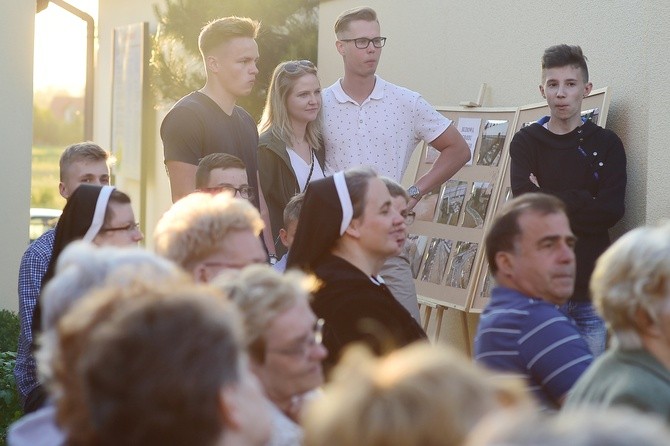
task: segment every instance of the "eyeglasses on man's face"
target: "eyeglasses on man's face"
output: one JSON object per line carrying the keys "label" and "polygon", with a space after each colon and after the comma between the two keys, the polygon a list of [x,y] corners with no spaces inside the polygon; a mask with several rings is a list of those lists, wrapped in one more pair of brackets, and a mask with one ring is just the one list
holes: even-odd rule
{"label": "eyeglasses on man's face", "polygon": [[361,49],[365,49],[369,47],[371,42],[375,48],[382,48],[385,44],[387,37],[377,37],[372,39],[366,38],[344,39],[340,39],[340,41],[345,42],[354,42],[356,48]]}
{"label": "eyeglasses on man's face", "polygon": [[289,356],[304,358],[308,357],[310,352],[314,347],[322,345],[323,337],[323,333],[324,319],[319,318],[315,323],[310,336],[308,337],[298,345],[292,347],[273,349],[269,349],[268,352],[272,352]]}
{"label": "eyeglasses on man's face", "polygon": [[129,223],[129,224],[117,227],[105,227],[101,228],[99,232],[103,232],[124,231],[131,232],[137,230],[139,231],[140,226],[140,222],[136,222],[132,223]]}
{"label": "eyeglasses on man's face", "polygon": [[296,61],[291,61],[286,63],[283,67],[284,71],[292,74],[297,72],[302,67],[311,68],[315,68],[314,64],[308,60],[300,60]]}
{"label": "eyeglasses on man's face", "polygon": [[240,197],[246,199],[253,199],[255,195],[255,190],[252,186],[244,185],[237,188],[232,185],[228,184],[223,184],[221,185],[207,188],[203,188],[202,191],[212,194],[216,194],[222,192],[229,192],[234,196],[239,192]]}

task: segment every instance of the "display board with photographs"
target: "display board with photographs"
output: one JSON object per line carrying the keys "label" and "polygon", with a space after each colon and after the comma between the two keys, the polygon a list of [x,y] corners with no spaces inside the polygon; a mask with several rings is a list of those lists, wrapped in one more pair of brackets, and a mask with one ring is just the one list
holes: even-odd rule
{"label": "display board with photographs", "polygon": [[[442,186],[426,193],[415,207],[416,219],[410,227],[407,248],[417,292],[425,301],[469,312],[480,312],[488,301],[494,281],[489,272],[483,245],[485,231],[503,204],[512,197],[509,175],[509,145],[514,134],[524,125],[528,125],[549,114],[547,102],[515,108],[483,108],[437,107],[438,111],[453,121],[470,147],[471,161]],[[608,88],[592,91],[583,101],[583,116],[602,126],[605,124],[609,102]],[[439,154],[434,148],[424,144],[415,178],[419,178],[429,170]]]}
{"label": "display board with photographs", "polygon": [[[472,291],[477,282],[484,228],[495,210],[492,205],[496,203],[506,149],[511,135],[508,130],[513,128],[517,109],[475,109],[438,107],[439,111],[451,120],[464,137],[471,150],[471,161],[451,179],[440,187],[426,193],[415,207],[416,219],[410,229],[409,244],[411,248],[410,260],[418,294],[431,301],[447,307],[463,310],[467,309]],[[428,171],[440,153],[428,145],[424,145],[417,171],[416,179]]]}
{"label": "display board with photographs", "polygon": [[[607,87],[595,90],[582,102],[582,117],[591,121],[600,126],[605,127],[609,103],[609,92]],[[468,308],[468,312],[481,312],[489,301],[491,290],[495,282],[491,276],[485,256],[483,256],[478,281]],[[519,107],[517,123],[512,135],[521,128],[535,122],[539,119],[550,114],[549,108],[546,103],[540,103]],[[503,204],[512,198],[510,179],[509,156],[506,156],[501,185],[502,194],[498,195],[497,202],[489,205],[495,207],[496,212],[500,210]]]}

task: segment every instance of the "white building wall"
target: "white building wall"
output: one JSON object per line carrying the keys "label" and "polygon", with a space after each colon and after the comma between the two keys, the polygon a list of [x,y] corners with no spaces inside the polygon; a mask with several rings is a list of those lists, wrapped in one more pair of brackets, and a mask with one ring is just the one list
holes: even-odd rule
{"label": "white building wall", "polygon": [[32,132],[33,60],[35,1],[0,0],[0,61],[0,80],[0,133],[2,160],[0,164],[0,176],[2,183],[0,190],[0,245],[2,254],[0,258],[0,308],[18,310],[17,277],[21,257],[28,245],[29,236],[28,232],[30,196]]}
{"label": "white building wall", "polygon": [[[378,13],[383,35],[388,37],[378,72],[384,78],[420,92],[431,103],[437,105],[456,105],[462,101],[476,101],[481,83],[488,84],[483,105],[489,107],[517,106],[542,101],[538,88],[540,81],[540,59],[544,48],[557,43],[580,44],[589,59],[590,76],[595,88],[610,86],[612,95],[607,125],[622,138],[628,157],[628,182],[625,217],[613,231],[615,236],[646,222],[653,223],[670,215],[670,152],[667,148],[667,132],[661,124],[670,121],[667,84],[670,61],[670,31],[666,25],[670,14],[668,2],[627,1],[619,0],[604,3],[567,0],[560,2],[515,1],[377,0],[332,0],[320,4],[319,66],[322,83],[327,86],[342,75],[341,58],[336,52],[333,25],[338,14],[348,8],[365,5],[373,7]],[[464,348],[465,338],[460,313],[447,310],[442,328],[444,339]],[[469,316],[470,334],[476,327],[477,316]]]}
{"label": "white building wall", "polygon": [[[150,34],[156,33],[156,21],[153,9],[155,2],[143,0],[100,0],[99,7],[98,39],[99,45],[97,56],[95,108],[96,113],[94,131],[94,139],[106,148],[111,148],[112,94],[113,31],[116,27],[148,21]],[[169,184],[163,162],[162,147],[158,133],[159,126],[165,111],[158,110],[153,123],[147,123],[146,129],[151,133],[154,148],[149,147],[143,173],[146,177],[147,190],[145,203],[141,201],[140,182],[120,176],[115,178],[117,186],[131,196],[136,216],[141,222],[145,235],[145,246],[152,248],[152,232],[158,220],[171,204]],[[164,2],[160,2],[160,6],[164,8]]]}

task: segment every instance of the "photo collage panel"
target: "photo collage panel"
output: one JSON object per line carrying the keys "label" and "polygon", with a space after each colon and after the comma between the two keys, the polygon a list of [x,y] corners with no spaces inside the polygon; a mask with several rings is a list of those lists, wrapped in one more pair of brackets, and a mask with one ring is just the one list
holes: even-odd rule
{"label": "photo collage panel", "polygon": [[470,186],[467,181],[449,180],[441,189],[437,188],[422,197],[414,209],[417,221],[435,222],[440,224],[470,228],[482,228],[486,220],[490,201],[493,191],[493,184],[489,182],[473,182]]}
{"label": "photo collage panel", "polygon": [[464,289],[468,287],[478,247],[478,243],[462,241],[455,242],[447,239],[437,237],[429,239],[426,235],[409,234],[406,246],[410,246],[407,253],[413,275],[415,279],[439,285],[444,284],[451,287]]}

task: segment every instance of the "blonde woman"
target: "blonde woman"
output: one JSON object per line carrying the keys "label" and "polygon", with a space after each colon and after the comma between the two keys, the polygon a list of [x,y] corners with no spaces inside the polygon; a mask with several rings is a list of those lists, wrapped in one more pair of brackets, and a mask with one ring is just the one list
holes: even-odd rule
{"label": "blonde woman", "polygon": [[287,203],[296,194],[302,192],[311,181],[324,177],[324,152],[321,141],[321,88],[315,65],[307,60],[282,62],[274,70],[262,118],[259,127],[258,167],[261,187],[269,209],[271,229],[278,258],[287,250],[281,243],[277,243],[279,232],[283,225],[282,214]]}

